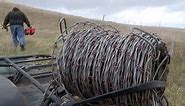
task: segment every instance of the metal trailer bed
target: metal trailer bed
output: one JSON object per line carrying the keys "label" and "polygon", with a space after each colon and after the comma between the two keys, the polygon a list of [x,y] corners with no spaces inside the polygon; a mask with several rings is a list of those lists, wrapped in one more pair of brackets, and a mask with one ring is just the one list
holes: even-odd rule
{"label": "metal trailer bed", "polygon": [[[47,87],[50,83],[52,79],[52,75],[51,66],[55,64],[53,64],[51,62],[52,57],[50,55],[36,54],[35,55],[17,56],[4,57],[0,57],[0,75],[6,77],[12,82],[15,84],[19,91],[21,91],[26,98],[29,105],[32,106],[39,106],[41,103],[44,97],[43,96],[43,92],[44,94]],[[53,97],[54,96],[50,97],[56,98],[55,96]],[[59,98],[55,99],[58,100],[58,99]]]}

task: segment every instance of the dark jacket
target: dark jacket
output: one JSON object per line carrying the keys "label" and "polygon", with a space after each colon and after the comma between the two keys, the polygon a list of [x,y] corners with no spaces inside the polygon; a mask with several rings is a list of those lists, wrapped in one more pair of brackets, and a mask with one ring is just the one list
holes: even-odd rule
{"label": "dark jacket", "polygon": [[22,25],[23,26],[24,21],[26,23],[28,27],[30,27],[30,23],[28,19],[24,13],[22,12],[17,8],[14,9],[8,13],[4,21],[3,25],[6,26],[9,22],[11,27],[11,25]]}

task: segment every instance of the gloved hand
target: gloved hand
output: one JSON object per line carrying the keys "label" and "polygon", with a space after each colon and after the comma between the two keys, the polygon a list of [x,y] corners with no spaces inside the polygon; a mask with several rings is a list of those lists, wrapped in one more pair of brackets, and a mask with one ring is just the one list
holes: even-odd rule
{"label": "gloved hand", "polygon": [[27,26],[30,28],[32,28],[32,25]]}
{"label": "gloved hand", "polygon": [[2,25],[2,29],[6,29],[7,32],[8,30],[8,26]]}

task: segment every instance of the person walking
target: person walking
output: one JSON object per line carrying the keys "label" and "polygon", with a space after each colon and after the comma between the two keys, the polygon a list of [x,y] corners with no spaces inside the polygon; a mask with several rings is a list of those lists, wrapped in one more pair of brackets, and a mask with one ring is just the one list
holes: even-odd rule
{"label": "person walking", "polygon": [[10,25],[10,29],[12,34],[12,39],[16,50],[17,46],[21,45],[20,46],[22,51],[26,50],[25,49],[25,42],[26,44],[25,39],[24,24],[25,22],[27,26],[31,28],[31,26],[30,22],[27,17],[19,8],[15,7],[6,15],[6,16],[3,23],[3,28],[5,29],[9,29],[7,28],[8,26],[7,27],[8,23]]}

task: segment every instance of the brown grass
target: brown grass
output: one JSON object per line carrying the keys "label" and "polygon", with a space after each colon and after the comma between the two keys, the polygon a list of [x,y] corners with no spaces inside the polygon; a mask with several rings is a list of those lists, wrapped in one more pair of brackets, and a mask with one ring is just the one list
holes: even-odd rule
{"label": "brown grass", "polygon": [[[27,54],[42,53],[50,54],[52,50],[53,43],[58,35],[59,35],[59,30],[58,25],[60,17],[65,17],[68,25],[74,24],[75,22],[84,21],[86,20],[100,24],[106,24],[111,25],[115,27],[119,30],[124,33],[129,32],[131,27],[135,27],[134,26],[121,24],[110,22],[105,22],[94,20],[92,20],[80,17],[77,17],[69,15],[56,13],[57,12],[46,11],[39,9],[35,9],[22,6],[5,3],[0,2],[0,21],[3,22],[4,18],[7,13],[7,12],[11,10],[13,6],[18,6],[29,18],[32,24],[36,29],[37,31],[35,35],[33,36],[28,36],[26,37],[27,41],[26,51],[22,53],[19,49],[15,52],[13,49],[13,46],[10,32],[5,32],[4,30],[0,30],[0,56],[19,55]],[[166,93],[167,97],[169,100],[171,106],[185,106],[185,73],[185,30],[183,29],[168,28],[154,27],[141,27],[147,31],[151,32],[155,32],[159,34],[161,38],[165,41],[169,49],[172,47],[171,45],[173,41],[175,45],[174,48],[174,52],[172,58],[171,57],[170,72],[168,78],[168,85],[165,93]]]}

